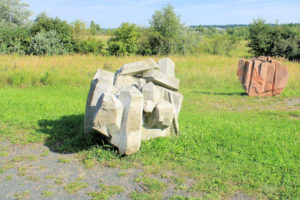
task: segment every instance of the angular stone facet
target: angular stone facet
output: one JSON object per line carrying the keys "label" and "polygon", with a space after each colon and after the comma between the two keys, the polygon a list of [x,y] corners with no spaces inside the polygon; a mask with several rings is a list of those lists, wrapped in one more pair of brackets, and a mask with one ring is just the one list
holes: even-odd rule
{"label": "angular stone facet", "polygon": [[142,93],[134,86],[128,86],[120,91],[119,100],[123,103],[124,107],[124,112],[122,121],[121,126],[120,136],[119,153],[122,155],[127,154],[125,155],[130,155],[138,151],[140,147],[141,141],[142,128],[143,120],[143,109],[144,101]]}
{"label": "angular stone facet", "polygon": [[120,75],[136,75],[141,74],[146,71],[153,69],[158,69],[159,67],[156,62],[152,59],[148,59],[146,60],[140,61],[133,63],[126,64],[122,66],[121,70]]}
{"label": "angular stone facet", "polygon": [[101,96],[106,92],[111,92],[113,86],[114,78],[114,73],[98,69],[91,83],[90,89],[88,95],[86,103],[86,107],[84,123],[84,132],[87,133],[91,131],[92,129],[93,117],[94,117],[96,105]]}
{"label": "angular stone facet", "polygon": [[[102,97],[100,98],[96,108],[97,112],[95,114],[93,121],[93,129],[99,132],[105,136],[111,138],[119,138],[118,134],[119,136],[121,122],[123,115],[124,106],[123,105],[113,94],[109,93],[104,93]],[[113,145],[117,146],[119,144],[113,144]]]}
{"label": "angular stone facet", "polygon": [[154,83],[162,86],[175,91],[178,91],[179,87],[179,80],[173,77],[167,75],[159,71],[155,70],[151,70],[144,73],[143,76],[148,82],[152,82]]}
{"label": "angular stone facet", "polygon": [[175,79],[175,66],[174,62],[170,59],[169,58],[165,58],[160,60],[159,59],[158,64],[160,69],[160,73],[161,72],[171,77],[174,77]]}
{"label": "angular stone facet", "polygon": [[144,98],[145,101],[149,100],[153,102],[155,104],[159,102],[161,98],[161,94],[160,91],[156,85],[155,85],[151,82],[150,82],[143,86],[142,91]]}

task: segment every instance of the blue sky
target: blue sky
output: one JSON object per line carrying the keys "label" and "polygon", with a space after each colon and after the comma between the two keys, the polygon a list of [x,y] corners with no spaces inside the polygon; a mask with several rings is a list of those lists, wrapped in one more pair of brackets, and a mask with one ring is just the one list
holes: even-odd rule
{"label": "blue sky", "polygon": [[280,23],[300,23],[300,0],[223,0],[225,1],[217,0],[206,1],[202,0],[47,0],[22,0],[22,2],[29,4],[29,8],[33,13],[33,17],[39,13],[44,11],[50,16],[55,17],[57,16],[69,22],[79,19],[88,23],[93,20],[104,28],[113,28],[117,27],[123,22],[128,22],[140,25],[148,25],[148,22],[155,10],[159,10],[169,2],[173,5],[176,13],[181,17],[181,21],[187,25],[212,24],[247,24],[252,22],[254,18],[262,18],[271,23],[279,22]]}

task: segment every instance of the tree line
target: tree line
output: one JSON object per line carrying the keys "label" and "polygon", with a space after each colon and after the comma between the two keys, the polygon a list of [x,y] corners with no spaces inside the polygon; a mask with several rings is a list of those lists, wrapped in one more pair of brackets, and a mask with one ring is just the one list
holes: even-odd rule
{"label": "tree line", "polygon": [[[2,0],[0,3],[0,54],[54,55],[78,53],[85,54],[91,53],[105,55],[125,56],[138,54],[143,55],[193,54],[202,53],[229,55],[237,47],[242,40],[247,40],[252,52],[255,56],[263,55],[268,56],[279,56],[296,60],[300,59],[300,24],[283,25],[273,24],[267,24],[261,19],[256,20],[248,26],[241,25],[217,26],[197,26],[189,27],[182,24],[180,18],[174,11],[173,7],[169,4],[153,14],[147,27],[143,27],[128,23],[124,23],[116,29],[112,30],[101,29],[101,27],[92,20],[88,29],[86,29],[85,23],[78,20],[70,24],[63,20],[49,17],[44,13],[39,14],[34,21],[29,20],[30,12],[25,4],[20,3],[20,0]],[[93,36],[106,33],[112,35],[108,41],[103,41],[96,39]]]}

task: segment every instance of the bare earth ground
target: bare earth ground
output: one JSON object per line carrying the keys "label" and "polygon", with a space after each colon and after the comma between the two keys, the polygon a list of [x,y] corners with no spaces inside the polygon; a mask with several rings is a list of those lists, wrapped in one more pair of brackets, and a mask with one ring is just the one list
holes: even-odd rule
{"label": "bare earth ground", "polygon": [[[89,199],[94,199],[87,194],[90,192],[100,192],[103,190],[98,186],[102,184],[110,186],[115,185],[120,186],[125,190],[119,194],[113,195],[110,199],[131,199],[130,193],[134,191],[139,192],[149,192],[144,184],[135,181],[143,170],[134,168],[125,170],[98,165],[92,168],[87,169],[80,163],[75,154],[62,154],[50,152],[47,147],[42,144],[15,145],[4,141],[0,141],[1,148],[8,154],[1,158],[0,166],[7,170],[0,175],[0,200],[13,199]],[[175,196],[186,197],[195,197],[194,194],[178,189],[171,179],[149,175],[149,176],[167,184],[168,188],[163,193],[164,199],[168,199]],[[81,183],[87,187],[70,192],[65,187],[73,182]],[[228,199],[237,200],[250,200],[251,198],[241,193],[238,193]],[[192,184],[194,180],[189,180],[185,184]],[[51,196],[45,196],[48,192]],[[202,198],[197,195],[196,198]]]}
{"label": "bare earth ground", "polygon": [[[109,187],[114,186],[120,186],[121,190],[108,196],[102,196],[97,199],[132,199],[131,193],[135,191],[139,193],[150,193],[144,184],[136,180],[143,171],[142,169],[133,168],[124,170],[117,168],[113,168],[98,164],[91,168],[85,168],[76,156],[76,154],[63,154],[52,152],[44,145],[39,143],[23,145],[12,144],[6,141],[0,141],[0,147],[4,153],[0,156],[0,169],[6,169],[0,172],[0,200],[13,199],[96,199],[96,197],[90,196],[89,192],[105,193],[104,185]],[[167,189],[162,193],[165,200],[175,196],[186,197],[190,197],[201,198],[201,194],[194,194],[176,187],[177,186],[169,177],[160,177],[153,175],[147,175],[150,177],[167,184]],[[284,104],[292,110],[299,110],[300,102],[300,98],[292,98],[284,101]],[[227,199],[235,200],[249,200],[254,198],[252,198],[242,193],[237,193]],[[193,179],[186,181],[187,188],[193,184]]]}

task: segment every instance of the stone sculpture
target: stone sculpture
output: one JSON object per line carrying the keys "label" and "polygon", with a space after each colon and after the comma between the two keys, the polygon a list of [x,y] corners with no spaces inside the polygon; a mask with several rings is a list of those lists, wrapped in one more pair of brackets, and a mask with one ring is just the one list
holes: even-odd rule
{"label": "stone sculpture", "polygon": [[179,81],[175,76],[175,63],[169,58],[160,59],[157,64],[153,59],[149,59],[124,65],[114,73],[98,69],[92,81],[86,104],[86,109],[84,125],[84,130],[85,134],[95,131],[103,135],[109,143],[117,147],[121,155],[130,155],[140,150],[141,140],[148,140],[153,138],[170,136],[172,133],[179,134],[178,118],[182,103],[184,97],[178,92],[179,86]]}
{"label": "stone sculpture", "polygon": [[288,80],[288,73],[287,68],[277,61],[269,57],[265,57],[261,56],[261,57],[253,59],[246,61],[242,58],[239,62],[237,73],[237,75],[246,93],[250,96],[271,96],[276,95],[281,93],[286,85]]}

